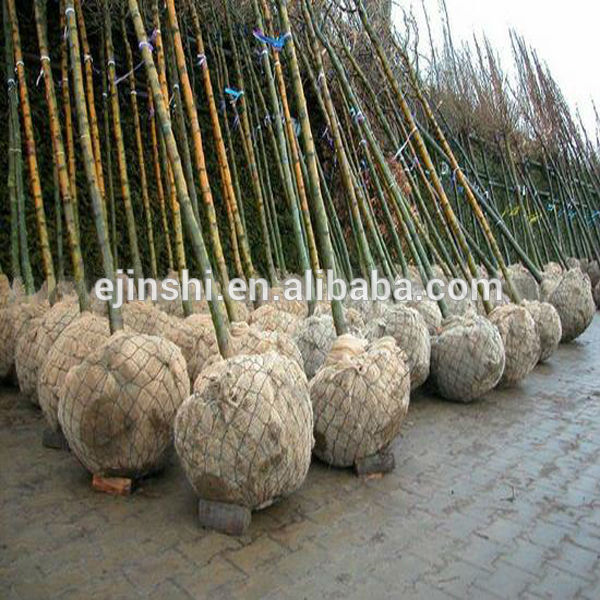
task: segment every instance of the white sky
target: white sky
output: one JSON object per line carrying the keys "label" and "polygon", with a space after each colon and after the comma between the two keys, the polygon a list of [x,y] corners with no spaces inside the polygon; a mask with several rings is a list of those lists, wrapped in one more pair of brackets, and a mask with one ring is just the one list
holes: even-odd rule
{"label": "white sky", "polygon": [[[500,55],[504,66],[511,67],[511,51],[507,28],[512,27],[532,46],[536,48],[541,59],[546,61],[565,96],[572,106],[578,105],[589,133],[594,136],[595,123],[590,98],[594,99],[600,110],[600,3],[595,0],[470,0],[446,0],[455,46],[463,40],[472,38],[472,33],[485,32]],[[415,14],[420,20],[420,34],[422,43],[427,43],[427,33],[424,23],[421,0],[392,0],[397,4],[394,8],[396,21],[402,7],[413,7]],[[441,41],[440,17],[438,0],[424,0],[431,21],[435,42]]]}

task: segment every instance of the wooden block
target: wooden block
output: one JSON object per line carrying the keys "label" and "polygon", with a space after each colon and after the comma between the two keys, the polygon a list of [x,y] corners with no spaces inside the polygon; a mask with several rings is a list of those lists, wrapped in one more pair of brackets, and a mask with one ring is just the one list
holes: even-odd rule
{"label": "wooden block", "polygon": [[249,526],[251,521],[251,510],[237,505],[198,499],[198,515],[201,526],[213,529],[229,535],[243,535]]}
{"label": "wooden block", "polygon": [[57,449],[62,450],[69,450],[69,446],[67,441],[61,429],[57,431],[47,428],[43,431],[42,441],[42,445],[47,448]]}
{"label": "wooden block", "polygon": [[395,466],[395,460],[394,455],[390,452],[382,452],[358,460],[354,465],[357,476],[367,476],[371,478],[374,476],[380,476],[393,470]]}
{"label": "wooden block", "polygon": [[113,495],[127,496],[131,494],[133,489],[133,482],[131,478],[115,477],[105,477],[98,475],[93,475],[92,482],[92,486],[94,490]]}

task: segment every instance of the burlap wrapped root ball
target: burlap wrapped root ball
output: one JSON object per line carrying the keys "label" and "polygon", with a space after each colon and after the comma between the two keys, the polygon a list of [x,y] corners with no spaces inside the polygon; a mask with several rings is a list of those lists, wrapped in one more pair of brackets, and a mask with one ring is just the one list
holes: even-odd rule
{"label": "burlap wrapped root ball", "polygon": [[10,282],[8,278],[4,273],[0,273],[0,308],[4,308],[14,301],[14,294],[12,290]]}
{"label": "burlap wrapped root ball", "polygon": [[147,335],[151,335],[164,336],[172,324],[169,316],[154,306],[150,301],[138,301],[126,303],[121,307],[121,311],[124,325],[133,331],[140,334]]}
{"label": "burlap wrapped root ball", "polygon": [[442,314],[437,302],[429,299],[423,299],[421,300],[411,300],[401,303],[405,306],[417,310],[423,318],[428,329],[430,335],[436,335],[442,323]]}
{"label": "burlap wrapped root ball", "polygon": [[313,417],[306,377],[297,363],[274,352],[258,355],[242,355],[215,362],[204,370],[196,381],[193,394],[180,406],[175,423],[175,447],[187,476],[198,496],[206,500],[223,502],[258,510],[276,499],[290,494],[301,486],[308,472],[313,444]]}
{"label": "burlap wrapped root ball", "polygon": [[465,317],[451,317],[443,322],[439,335],[432,337],[430,378],[440,395],[447,400],[462,402],[470,402],[483,396],[495,387],[501,379],[505,365],[504,343],[498,329],[484,317],[476,315]]}
{"label": "burlap wrapped root ball", "polygon": [[309,384],[315,423],[315,455],[332,466],[350,467],[360,460],[385,450],[398,434],[408,409],[410,396],[410,377],[405,355],[390,336],[370,342],[350,335],[343,335],[336,339],[324,365]]}
{"label": "burlap wrapped root ball", "polygon": [[24,334],[30,321],[34,319],[42,317],[50,308],[47,302],[40,303],[34,302],[15,302],[0,310],[0,379],[7,379],[14,375],[16,346],[18,340],[22,334]]}
{"label": "burlap wrapped root ball", "polygon": [[[536,301],[540,300],[540,289],[538,283],[531,273],[519,262],[508,267],[508,270],[512,284],[522,299],[532,301]],[[504,293],[508,295],[508,284],[504,279],[502,282]]]}
{"label": "burlap wrapped root ball", "polygon": [[487,318],[497,327],[503,340],[506,360],[504,372],[499,384],[503,386],[510,386],[518,384],[532,371],[539,360],[541,351],[540,340],[534,319],[528,310],[522,306],[513,304],[495,308]]}
{"label": "burlap wrapped root ball", "polygon": [[557,276],[561,276],[563,273],[563,269],[559,263],[555,262],[550,262],[543,266],[544,275],[552,276],[556,277]]}
{"label": "burlap wrapped root ball", "polygon": [[591,284],[594,290],[600,281],[600,266],[597,261],[591,261],[588,266],[587,273],[590,278]]}
{"label": "burlap wrapped root ball", "polygon": [[38,405],[37,392],[37,384],[39,371],[51,347],[67,326],[75,320],[80,313],[78,304],[75,299],[69,299],[57,303],[46,312],[39,322],[33,319],[22,335],[18,338],[15,353],[15,364],[19,387],[22,393],[27,396],[34,404]]}
{"label": "burlap wrapped root ball", "polygon": [[58,406],[63,384],[70,369],[78,365],[92,353],[106,342],[110,336],[110,329],[108,320],[104,317],[86,311],[78,317],[64,329],[50,349],[39,372],[37,387],[37,395],[40,406],[50,429],[55,431],[59,429],[58,418]]}
{"label": "burlap wrapped root ball", "polygon": [[[260,304],[274,304],[277,308],[279,310],[290,313],[304,319],[308,314],[308,305],[304,300],[292,299],[286,299],[285,294],[285,288],[277,286],[269,288],[266,300]],[[257,286],[257,293],[260,297],[262,290]],[[288,298],[290,295],[288,292]]]}
{"label": "burlap wrapped root ball", "polygon": [[165,333],[165,337],[177,345],[180,349],[186,361],[188,374],[192,384],[198,376],[208,360],[219,353],[217,340],[211,316],[207,314],[194,314],[184,319],[172,317],[171,326]]}
{"label": "burlap wrapped root ball", "polygon": [[525,300],[522,304],[531,315],[533,317],[540,342],[540,356],[538,362],[545,362],[555,352],[559,345],[562,335],[562,327],[559,315],[556,309],[550,303],[542,302],[530,302]]}
{"label": "burlap wrapped root ball", "polygon": [[[358,337],[362,337],[362,332],[365,326],[365,323],[359,311],[350,307],[343,306],[343,313],[348,330],[347,332],[357,336]],[[315,308],[314,312],[314,316],[322,316],[324,315],[332,317],[332,313],[331,304],[328,302],[319,302]],[[380,310],[379,308],[374,310]]]}
{"label": "burlap wrapped root ball", "polygon": [[312,316],[303,320],[297,329],[292,339],[299,350],[302,357],[302,364],[308,380],[311,380],[324,363],[327,356],[336,338],[336,333],[332,317],[327,315],[321,316]]}
{"label": "burlap wrapped root ball", "polygon": [[156,471],[162,467],[172,440],[174,418],[177,410],[190,391],[190,384],[183,355],[176,345],[164,338],[120,331],[108,339],[106,343],[91,354],[80,364],[69,371],[62,388],[58,411],[58,420],[71,449],[83,465],[93,474],[138,478]]}
{"label": "burlap wrapped root ball", "polygon": [[273,303],[269,303],[261,306],[251,313],[248,320],[249,324],[254,326],[264,331],[283,333],[292,336],[301,322],[301,317],[291,312],[284,311],[279,309],[277,304]]}
{"label": "burlap wrapped root ball", "polygon": [[402,305],[398,305],[387,309],[382,316],[368,323],[365,328],[365,337],[370,341],[388,336],[393,337],[398,346],[405,354],[410,373],[411,389],[415,390],[427,380],[430,370],[430,357],[431,349],[429,331],[424,319],[417,310]]}
{"label": "burlap wrapped root ball", "polygon": [[562,335],[561,342],[568,342],[574,340],[584,332],[592,322],[596,309],[589,278],[577,267],[568,271],[562,276],[550,295],[548,300],[557,310],[561,321],[562,329]]}

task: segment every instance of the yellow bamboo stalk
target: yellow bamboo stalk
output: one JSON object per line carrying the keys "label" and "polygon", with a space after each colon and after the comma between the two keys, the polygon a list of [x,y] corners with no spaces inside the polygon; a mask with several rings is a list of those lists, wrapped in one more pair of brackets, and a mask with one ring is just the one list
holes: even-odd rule
{"label": "yellow bamboo stalk", "polygon": [[158,146],[158,137],[156,128],[154,104],[150,87],[148,85],[148,107],[150,115],[149,121],[150,133],[150,139],[152,150],[155,177],[163,230],[165,237],[169,271],[174,268],[173,252],[172,248],[170,232],[166,210],[166,204],[162,176]]}
{"label": "yellow bamboo stalk", "polygon": [[105,221],[107,222],[107,218],[105,202],[105,187],[98,120],[95,104],[94,93],[93,70],[93,61],[88,40],[86,27],[81,6],[81,0],[74,0],[74,6],[76,10],[78,23],[80,44],[84,57],[84,67],[86,98],[91,136],[92,145],[94,153],[95,163],[99,188],[103,199],[103,208]]}
{"label": "yellow bamboo stalk", "polygon": [[18,20],[15,4],[15,0],[7,0],[8,11],[10,20],[16,70],[19,87],[19,95],[25,140],[26,156],[29,172],[30,187],[34,202],[40,249],[42,257],[43,267],[49,294],[53,292],[56,285],[56,280],[48,236],[41,184],[38,166],[36,145],[35,141],[31,111],[20,39]]}

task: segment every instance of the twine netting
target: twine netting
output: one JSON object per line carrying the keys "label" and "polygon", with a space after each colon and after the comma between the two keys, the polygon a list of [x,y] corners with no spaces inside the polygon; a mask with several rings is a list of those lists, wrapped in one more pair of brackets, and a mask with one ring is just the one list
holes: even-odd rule
{"label": "twine netting", "polygon": [[17,340],[15,355],[15,364],[19,387],[22,393],[30,398],[33,403],[37,405],[37,383],[39,371],[50,349],[58,337],[70,323],[74,321],[79,314],[79,307],[76,300],[69,299],[58,302],[45,313],[38,323],[36,319],[29,320],[30,325]]}
{"label": "twine netting", "polygon": [[143,301],[134,301],[123,305],[121,308],[124,325],[128,327],[133,331],[145,335],[153,335],[164,336],[171,324],[171,320],[169,316],[154,306],[151,302]]}
{"label": "twine netting", "polygon": [[292,339],[301,353],[303,369],[309,381],[312,379],[323,364],[336,338],[336,333],[332,317],[327,315],[319,316],[314,315],[303,320],[298,327]]}
{"label": "twine netting", "polygon": [[385,450],[398,434],[408,409],[410,396],[410,377],[404,354],[391,337],[381,338],[370,343],[350,335],[344,335],[337,338],[323,368],[318,372],[309,385],[315,423],[315,455],[332,466],[345,467],[351,466],[361,459]]}
{"label": "twine netting", "polygon": [[175,447],[187,476],[197,495],[206,500],[225,502],[256,510],[280,497],[289,495],[301,486],[309,469],[313,444],[313,417],[306,377],[297,363],[274,353],[257,355],[242,355],[215,362],[203,371],[194,386],[194,392],[180,407],[175,422]]}
{"label": "twine netting", "polygon": [[533,316],[523,306],[511,304],[494,309],[487,318],[498,328],[504,344],[506,360],[504,372],[500,381],[501,386],[510,386],[518,384],[534,369],[540,358],[540,339]]}
{"label": "twine netting", "polygon": [[574,340],[584,332],[592,322],[596,309],[589,278],[579,268],[567,270],[552,292],[548,300],[557,310],[561,321],[562,329],[562,342],[568,342]]}
{"label": "twine netting", "polygon": [[477,315],[466,317],[452,317],[444,321],[439,335],[432,338],[431,359],[431,379],[440,395],[446,399],[461,402],[469,402],[482,397],[497,385],[503,373],[505,364],[505,354],[503,340],[497,328],[484,317]]}
{"label": "twine netting", "polygon": [[403,302],[402,305],[417,310],[423,318],[428,329],[430,335],[435,335],[440,327],[442,322],[442,314],[437,302],[427,299],[423,299],[419,301],[415,300],[411,300]]}
{"label": "twine netting", "polygon": [[249,319],[249,323],[264,331],[279,332],[292,336],[296,330],[301,321],[301,317],[289,312],[278,309],[276,304],[270,303],[261,306],[251,313]]}
{"label": "twine netting", "polygon": [[[278,310],[287,312],[304,319],[308,314],[308,304],[303,300],[289,300],[284,297],[284,287],[277,286],[269,288],[267,298],[262,304],[275,304]],[[257,293],[261,293],[259,287]]]}
{"label": "twine netting", "polygon": [[548,303],[523,301],[522,305],[530,313],[534,320],[540,343],[540,357],[538,362],[545,362],[555,352],[559,345],[562,335],[562,327],[559,315],[557,311],[552,304]]}
{"label": "twine netting", "polygon": [[581,264],[579,259],[575,257],[569,257],[566,259],[566,263],[569,270],[573,269],[577,269],[581,268]]}
{"label": "twine netting", "polygon": [[11,288],[10,282],[8,278],[4,273],[0,273],[0,308],[4,308],[14,301],[14,294]]}
{"label": "twine netting", "polygon": [[[362,337],[362,332],[365,325],[364,321],[359,311],[353,308],[343,307],[343,312],[347,327],[348,327],[348,332],[359,337]],[[332,317],[332,310],[329,302],[319,302],[315,308],[314,316],[324,316],[324,315]]]}
{"label": "twine netting", "polygon": [[404,351],[409,369],[411,382],[411,390],[416,389],[426,381],[429,375],[431,349],[429,331],[424,319],[417,310],[401,305],[397,305],[387,309],[382,316],[369,322],[365,328],[365,337],[370,341],[388,336],[393,338],[400,349]]}
{"label": "twine netting", "polygon": [[21,301],[25,299],[27,295],[25,287],[23,280],[19,277],[14,277],[11,289],[13,294],[16,301]]}
{"label": "twine netting", "polygon": [[272,332],[262,331],[243,322],[233,323],[230,328],[230,348],[233,355],[249,354],[250,355],[273,352],[294,361],[302,367],[302,357],[298,348],[291,337],[279,332]]}
{"label": "twine netting", "polygon": [[563,273],[563,269],[559,263],[555,262],[549,262],[544,266],[543,271],[545,275],[552,276],[561,276]]}
{"label": "twine netting", "polygon": [[[540,291],[538,283],[531,273],[521,264],[517,263],[509,266],[508,269],[512,283],[523,300],[535,301],[539,301],[540,297]],[[507,283],[503,280],[503,288],[506,294],[507,292]]]}
{"label": "twine netting", "polygon": [[31,319],[41,318],[50,307],[48,303],[26,302],[15,302],[0,310],[0,379],[8,378],[14,373],[16,344],[19,337],[26,331],[26,326]]}
{"label": "twine netting", "polygon": [[172,440],[174,418],[177,410],[190,391],[190,384],[183,355],[176,345],[163,338],[127,332],[119,332],[108,339],[106,343],[69,371],[63,385],[58,411],[58,420],[71,449],[83,465],[93,474],[139,478],[161,468]]}
{"label": "twine netting", "polygon": [[549,302],[552,294],[556,288],[562,278],[562,274],[555,274],[553,273],[549,275],[544,274],[543,279],[540,285],[540,301],[545,302]]}
{"label": "twine netting", "polygon": [[588,267],[587,272],[591,282],[592,288],[595,289],[597,285],[600,280],[600,267],[597,261],[591,261]]}
{"label": "twine netting", "polygon": [[37,384],[37,394],[39,403],[48,424],[52,430],[58,430],[58,406],[62,387],[68,373],[71,368],[80,364],[95,350],[106,342],[110,336],[110,329],[108,320],[101,316],[87,312],[77,317],[73,322],[64,329],[50,349],[40,369]]}
{"label": "twine netting", "polygon": [[468,297],[459,300],[451,298],[447,293],[444,297],[448,311],[448,316],[473,316],[477,311],[476,304]]}
{"label": "twine netting", "polygon": [[218,354],[218,346],[213,324],[210,315],[204,314],[194,314],[184,319],[171,318],[171,327],[165,332],[165,337],[177,345],[180,349],[187,363],[187,370],[192,385],[209,358]]}

